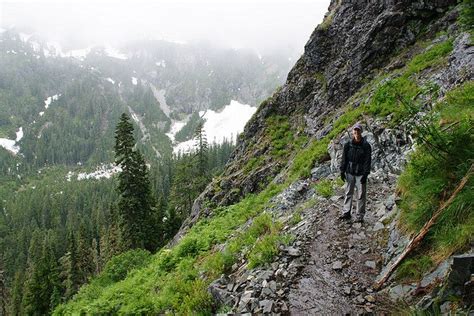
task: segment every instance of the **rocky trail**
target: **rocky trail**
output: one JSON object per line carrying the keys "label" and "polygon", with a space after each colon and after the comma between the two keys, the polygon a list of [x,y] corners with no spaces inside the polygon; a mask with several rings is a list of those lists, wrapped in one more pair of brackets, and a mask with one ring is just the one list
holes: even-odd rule
{"label": "rocky trail", "polygon": [[378,295],[372,288],[373,283],[380,271],[383,259],[382,254],[386,246],[386,241],[384,237],[386,230],[382,222],[387,218],[395,204],[394,194],[395,176],[385,176],[385,178],[369,178],[367,212],[363,223],[354,223],[350,220],[342,220],[338,218],[343,199],[343,188],[338,188],[335,195],[328,199],[322,199],[313,207],[305,210],[303,216],[306,228],[306,240],[302,242],[302,256],[300,273],[296,277],[287,296],[289,311],[292,315],[341,314],[382,313],[393,309],[392,303],[382,295]]}
{"label": "rocky trail", "polygon": [[[380,169],[369,178],[368,189],[367,211],[364,223],[355,223],[338,219],[339,213],[343,198],[343,187],[336,188],[333,197],[325,198],[317,194],[310,179],[297,181],[273,199],[274,206],[267,210],[277,218],[286,219],[287,224],[281,233],[293,236],[291,245],[280,245],[279,253],[268,266],[250,270],[246,269],[246,259],[235,265],[231,274],[217,279],[210,287],[210,291],[214,298],[233,313],[247,313],[287,315],[332,315],[374,313],[379,314],[394,310],[394,305],[386,295],[378,294],[371,288],[385,259],[383,257],[387,250],[388,225],[383,224],[390,222],[396,211],[394,188],[397,177]],[[288,220],[296,212],[300,212],[301,220],[295,224]],[[327,176],[334,180],[335,174]]]}

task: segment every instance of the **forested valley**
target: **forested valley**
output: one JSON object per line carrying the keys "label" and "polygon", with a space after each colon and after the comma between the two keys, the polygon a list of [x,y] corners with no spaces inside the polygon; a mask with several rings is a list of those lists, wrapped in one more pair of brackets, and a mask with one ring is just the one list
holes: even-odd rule
{"label": "forested valley", "polygon": [[[14,147],[0,147],[0,297],[3,314],[48,314],[59,304],[71,298],[83,284],[106,268],[113,257],[132,249],[154,253],[169,241],[189,214],[193,201],[209,182],[221,172],[235,146],[237,135],[230,135],[216,143],[207,139],[200,112],[209,108],[219,111],[233,98],[253,104],[266,97],[283,76],[287,63],[278,58],[266,64],[250,53],[231,51],[215,51],[205,46],[189,47],[163,42],[136,43],[125,49],[127,56],[110,57],[104,50],[98,49],[81,58],[65,57],[54,53],[53,48],[34,39],[26,40],[12,29],[0,33],[0,137],[7,142],[17,136]],[[173,141],[166,134],[178,120],[183,127],[175,132],[176,142],[189,141],[196,145],[193,152],[173,152]],[[127,148],[117,149],[121,123],[125,124]],[[266,73],[271,66],[274,73],[256,85],[249,84]],[[183,55],[198,59],[193,66],[183,60]],[[128,266],[110,268],[116,273],[126,273]],[[140,252],[130,260],[141,261]]]}

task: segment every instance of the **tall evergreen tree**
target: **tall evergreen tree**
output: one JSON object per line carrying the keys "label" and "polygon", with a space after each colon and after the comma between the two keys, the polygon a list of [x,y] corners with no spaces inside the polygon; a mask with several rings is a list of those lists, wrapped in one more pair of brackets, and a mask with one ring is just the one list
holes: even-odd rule
{"label": "tall evergreen tree", "polygon": [[6,315],[7,295],[7,291],[5,281],[5,274],[3,260],[3,256],[0,252],[0,316]]}
{"label": "tall evergreen tree", "polygon": [[8,310],[9,315],[19,315],[23,314],[22,307],[22,295],[24,287],[24,280],[23,271],[19,270],[21,271],[16,271],[13,281],[11,293],[11,298],[9,303]]}
{"label": "tall evergreen tree", "polygon": [[49,236],[45,236],[41,250],[41,256],[30,266],[28,279],[25,285],[22,304],[24,313],[28,315],[41,315],[48,314],[54,306],[51,305],[59,303],[57,296],[59,285],[59,276],[57,264],[54,252],[52,248],[52,240],[50,240]]}
{"label": "tall evergreen tree", "polygon": [[117,126],[115,134],[115,153],[116,163],[122,170],[119,175],[118,193],[120,194],[118,205],[119,224],[125,249],[143,248],[151,251],[156,250],[159,231],[156,231],[156,220],[155,211],[148,172],[143,156],[135,147],[135,141],[133,135],[133,126],[127,114],[123,113]]}
{"label": "tall evergreen tree", "polygon": [[204,123],[200,122],[197,127],[194,134],[194,139],[197,150],[195,155],[196,161],[196,165],[199,176],[204,177],[207,175],[208,167],[208,146],[207,137],[204,128]]}
{"label": "tall evergreen tree", "polygon": [[68,234],[68,252],[63,256],[59,260],[61,269],[60,276],[61,277],[64,290],[64,297],[69,300],[77,291],[80,285],[80,278],[77,260],[78,260],[77,249],[77,244],[76,239],[74,234],[71,230]]}

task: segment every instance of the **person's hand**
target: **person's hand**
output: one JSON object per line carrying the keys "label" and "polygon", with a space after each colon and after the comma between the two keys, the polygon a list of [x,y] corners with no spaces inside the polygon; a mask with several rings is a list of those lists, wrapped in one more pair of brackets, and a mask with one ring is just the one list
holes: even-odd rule
{"label": "person's hand", "polygon": [[362,184],[363,183],[366,183],[367,181],[367,179],[368,175],[363,175],[361,179]]}
{"label": "person's hand", "polygon": [[346,180],[345,172],[341,172],[340,176],[343,182],[344,181]]}

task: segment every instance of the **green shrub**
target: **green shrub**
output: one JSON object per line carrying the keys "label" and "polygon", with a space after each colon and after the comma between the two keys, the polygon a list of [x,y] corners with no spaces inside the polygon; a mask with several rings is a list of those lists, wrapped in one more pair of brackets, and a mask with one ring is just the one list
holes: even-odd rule
{"label": "green shrub", "polygon": [[107,263],[102,274],[103,277],[110,280],[112,282],[117,282],[124,279],[131,270],[137,269],[148,265],[151,259],[151,255],[149,251],[141,249],[134,249],[136,250],[131,250],[113,257]]}
{"label": "green shrub", "polygon": [[[425,122],[418,124],[423,129],[418,132],[423,135],[423,141],[419,141],[417,151],[412,154],[408,165],[398,180],[398,189],[402,198],[400,224],[408,231],[413,233],[418,232],[425,223],[431,218],[433,214],[451,195],[474,161],[474,135],[473,131],[474,103],[474,83],[469,82],[448,93],[443,101],[435,106],[435,111],[428,116]],[[473,242],[474,220],[473,204],[474,198],[474,179],[469,179],[464,188],[456,196],[451,204],[444,210],[434,226],[430,230],[424,241],[422,248],[436,263]]]}
{"label": "green shrub", "polygon": [[474,26],[474,0],[463,0],[461,8],[460,19],[459,19],[464,28],[472,32],[472,30]]}
{"label": "green shrub", "polygon": [[271,262],[276,254],[278,254],[279,236],[275,233],[271,233],[273,234],[264,235],[261,239],[256,242],[249,255],[248,258],[249,263],[248,264],[249,268],[251,269],[255,267],[263,265]]}
{"label": "green shrub", "polygon": [[187,238],[183,240],[183,242],[178,245],[176,253],[177,257],[184,257],[189,256],[193,257],[197,255],[201,250],[202,249],[197,238]]}
{"label": "green shrub", "polygon": [[316,184],[315,188],[318,193],[322,196],[326,198],[327,198],[331,197],[334,193],[333,183],[331,180],[327,179],[322,179]]}

